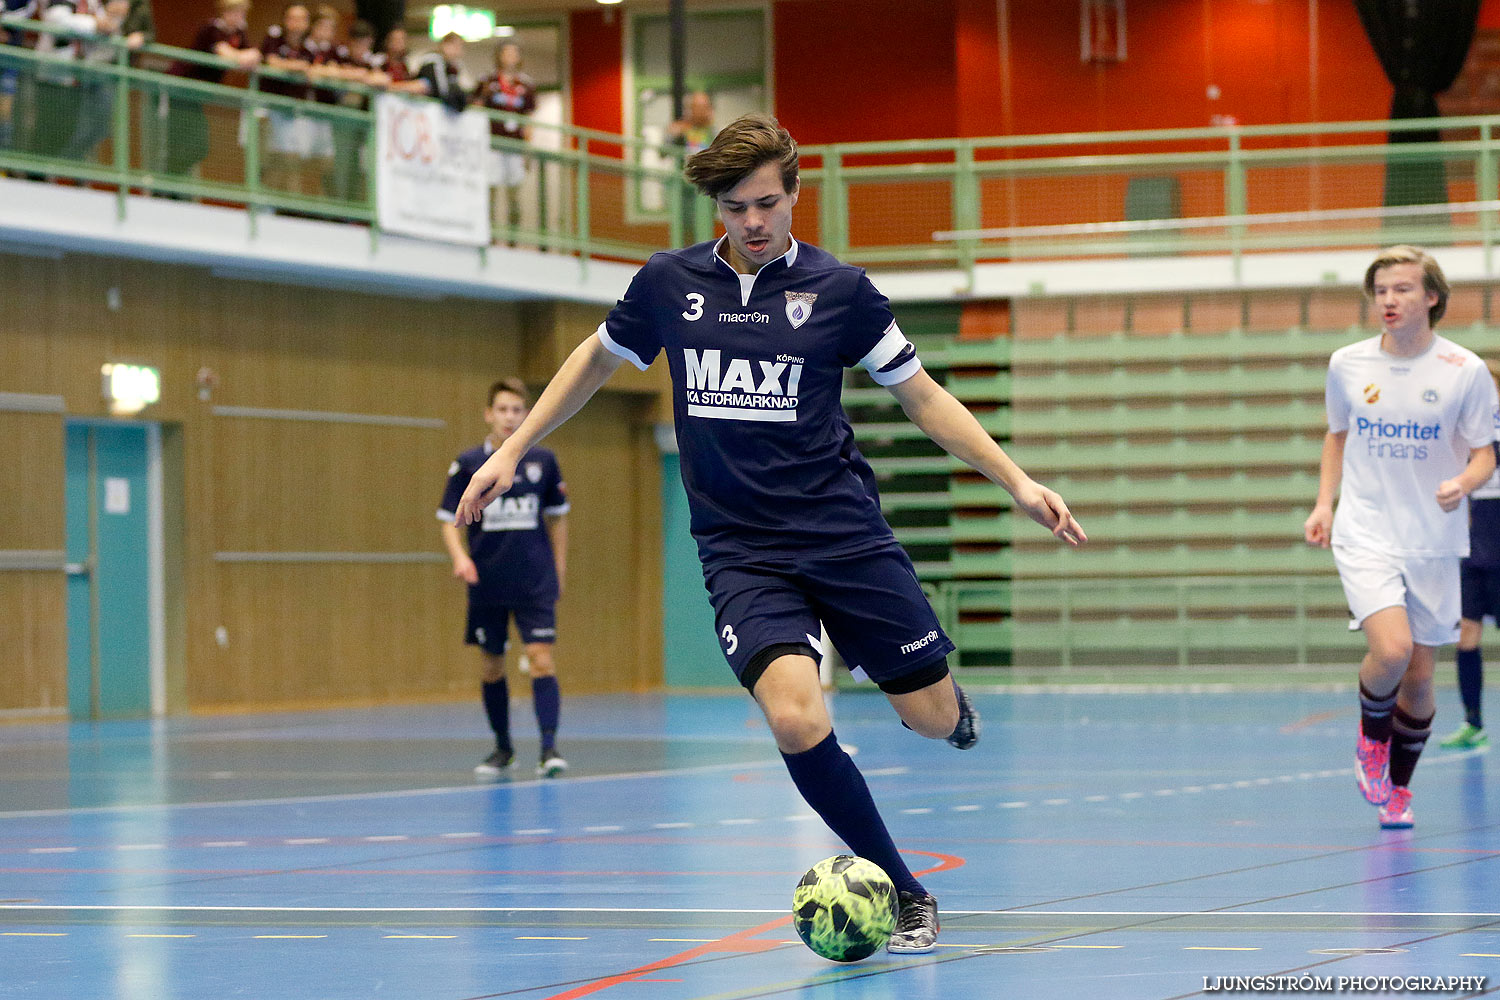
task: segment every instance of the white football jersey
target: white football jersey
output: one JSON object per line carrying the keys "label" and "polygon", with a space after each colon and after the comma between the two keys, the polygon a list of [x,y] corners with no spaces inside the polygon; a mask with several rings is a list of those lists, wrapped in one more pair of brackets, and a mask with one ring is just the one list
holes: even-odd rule
{"label": "white football jersey", "polygon": [[1382,351],[1380,335],[1344,347],[1332,354],[1326,386],[1326,409],[1331,432],[1347,431],[1343,460],[1341,493],[1333,525],[1333,543],[1410,556],[1468,555],[1469,523],[1467,501],[1451,512],[1444,513],[1434,498],[1439,485],[1465,469],[1471,450],[1496,440],[1497,394],[1488,370],[1476,354],[1440,336],[1418,357],[1399,357]]}

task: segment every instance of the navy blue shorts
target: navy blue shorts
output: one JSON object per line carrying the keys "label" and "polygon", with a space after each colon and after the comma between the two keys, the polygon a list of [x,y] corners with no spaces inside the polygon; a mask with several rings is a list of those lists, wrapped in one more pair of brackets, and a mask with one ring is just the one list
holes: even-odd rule
{"label": "navy blue shorts", "polygon": [[955,648],[940,626],[905,553],[900,548],[850,556],[821,556],[805,554],[705,571],[705,581],[715,613],[715,626],[721,649],[741,684],[750,691],[776,654],[802,652],[815,658],[821,623],[849,668],[860,668],[887,693],[905,693],[923,688],[947,675],[946,655]]}
{"label": "navy blue shorts", "polygon": [[496,604],[480,604],[470,601],[465,631],[465,643],[478,646],[488,653],[499,656],[506,652],[508,641],[508,626],[510,617],[514,616],[517,631],[523,644],[538,643],[554,644],[556,637],[555,605],[511,606]]}
{"label": "navy blue shorts", "polygon": [[1476,566],[1466,559],[1461,562],[1460,580],[1461,584],[1461,614],[1464,619],[1479,621],[1489,615],[1500,625],[1500,567]]}

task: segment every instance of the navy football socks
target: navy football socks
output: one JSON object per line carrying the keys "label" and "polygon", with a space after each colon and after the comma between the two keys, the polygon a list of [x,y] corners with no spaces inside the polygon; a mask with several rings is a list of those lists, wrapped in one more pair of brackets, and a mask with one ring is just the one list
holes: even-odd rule
{"label": "navy football socks", "polygon": [[854,853],[878,865],[892,880],[898,892],[925,894],[925,890],[912,874],[899,854],[871,796],[865,780],[852,760],[839,744],[831,731],[824,740],[807,751],[782,755],[794,783],[805,800]]}
{"label": "navy football socks", "polygon": [[1430,735],[1433,715],[1420,719],[1409,715],[1397,706],[1394,710],[1389,768],[1390,780],[1393,786],[1409,786],[1414,769]]}
{"label": "navy football socks", "polygon": [[1481,648],[1477,648],[1470,650],[1458,649],[1456,656],[1458,683],[1467,723],[1477,728],[1483,728],[1481,707],[1483,679],[1483,661]]}
{"label": "navy football socks", "polygon": [[1391,737],[1391,712],[1396,703],[1397,689],[1392,689],[1386,696],[1379,696],[1370,691],[1361,680],[1359,687],[1359,696],[1362,716],[1361,725],[1364,738],[1377,742],[1389,742]]}
{"label": "navy football socks", "polygon": [[532,677],[532,688],[534,708],[541,736],[541,749],[544,754],[554,749],[556,731],[558,727],[560,712],[560,689],[556,678],[552,676]]}
{"label": "navy football socks", "polygon": [[495,683],[482,682],[482,699],[490,725],[496,736],[497,748],[508,753],[512,751],[509,730],[509,697],[507,680],[503,677]]}

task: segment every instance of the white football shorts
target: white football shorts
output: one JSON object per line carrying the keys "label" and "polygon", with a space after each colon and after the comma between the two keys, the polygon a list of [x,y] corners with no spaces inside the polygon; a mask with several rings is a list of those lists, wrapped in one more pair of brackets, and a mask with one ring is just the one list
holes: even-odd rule
{"label": "white football shorts", "polygon": [[1394,555],[1369,549],[1335,545],[1333,551],[1335,562],[1352,616],[1351,629],[1358,629],[1371,614],[1389,607],[1403,607],[1407,613],[1412,639],[1416,644],[1434,647],[1455,643],[1458,639],[1461,608],[1459,556],[1417,557]]}
{"label": "white football shorts", "polygon": [[487,174],[490,185],[496,187],[515,187],[525,183],[527,171],[527,159],[523,154],[491,149],[489,153]]}

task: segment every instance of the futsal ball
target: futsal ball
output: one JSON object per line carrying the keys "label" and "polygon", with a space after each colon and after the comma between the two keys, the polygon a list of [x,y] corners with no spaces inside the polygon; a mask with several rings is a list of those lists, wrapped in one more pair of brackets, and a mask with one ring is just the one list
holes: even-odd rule
{"label": "futsal ball", "polygon": [[849,855],[838,855],[819,862],[806,872],[794,890],[793,903],[794,926],[800,938],[815,953],[835,962],[855,962],[867,957],[886,945],[896,925],[898,905],[896,890],[891,880],[879,866],[865,859]]}

